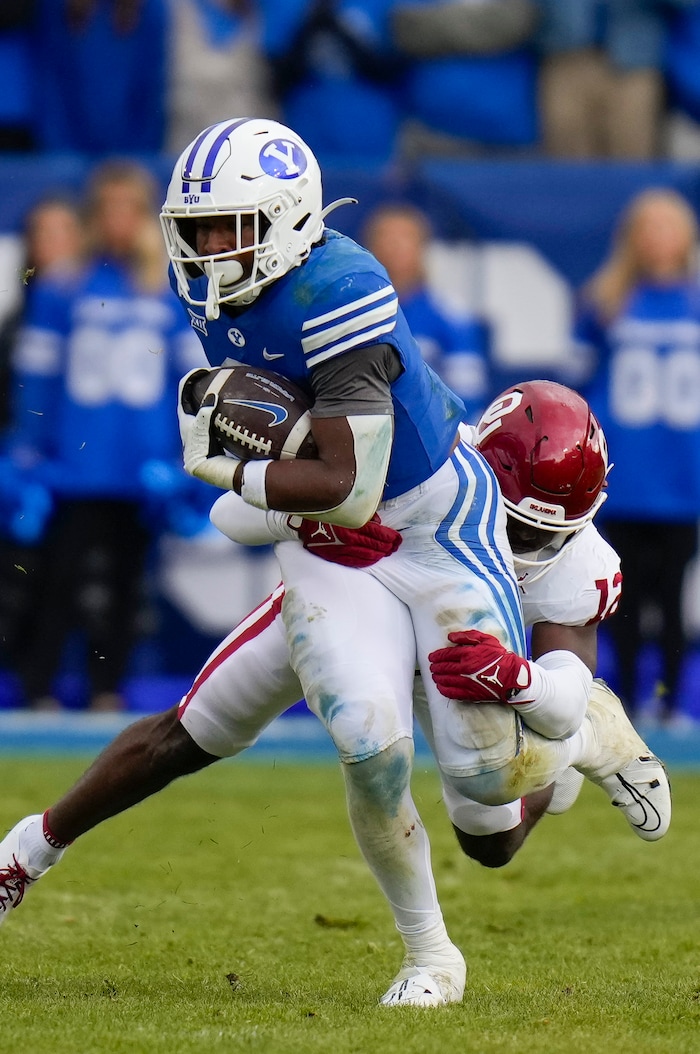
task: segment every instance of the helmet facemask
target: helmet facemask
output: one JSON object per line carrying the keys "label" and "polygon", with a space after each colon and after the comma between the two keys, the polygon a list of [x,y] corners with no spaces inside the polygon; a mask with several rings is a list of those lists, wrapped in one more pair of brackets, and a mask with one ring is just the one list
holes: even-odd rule
{"label": "helmet facemask", "polygon": [[[293,194],[282,191],[259,203],[257,208],[246,207],[189,212],[186,217],[169,215],[166,204],[161,215],[161,224],[180,293],[191,305],[204,307],[208,319],[218,318],[221,304],[244,306],[254,301],[263,288],[306,259],[314,242],[322,236],[323,220],[308,213],[299,220],[299,202]],[[199,255],[196,245],[196,220],[206,218],[216,219],[229,218],[236,224],[231,237],[236,249],[211,255]],[[192,293],[189,280],[203,276],[208,278],[206,299],[197,299]]]}
{"label": "helmet facemask", "polygon": [[[507,532],[513,555],[516,571],[526,568],[536,568],[544,570],[561,558],[567,544],[582,528],[565,530],[561,529],[555,530],[544,528],[520,517],[512,516],[510,508],[507,503]],[[518,524],[525,524],[532,529],[532,548],[524,548],[522,541],[518,544]],[[536,576],[531,576],[528,581],[533,581]]]}

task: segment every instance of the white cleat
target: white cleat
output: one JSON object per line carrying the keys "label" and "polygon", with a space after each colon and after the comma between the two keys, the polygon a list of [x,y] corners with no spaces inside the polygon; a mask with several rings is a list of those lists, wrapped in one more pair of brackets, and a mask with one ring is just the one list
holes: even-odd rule
{"label": "white cleat", "polygon": [[582,773],[605,791],[614,806],[620,809],[636,834],[645,841],[656,841],[665,835],[670,825],[672,808],[670,784],[664,765],[649,749],[631,724],[618,697],[601,681],[595,680],[586,717],[594,732],[596,747],[593,759],[577,766]]}
{"label": "white cleat", "polygon": [[49,870],[49,867],[39,868],[30,864],[26,843],[23,845],[22,835],[30,825],[37,823],[42,824],[43,819],[42,814],[24,818],[8,833],[0,844],[0,925],[6,920],[11,911],[20,905],[29,887]]}
{"label": "white cleat", "polygon": [[656,841],[665,835],[670,825],[672,807],[670,785],[664,765],[656,756],[650,754],[634,759],[614,774],[602,780],[599,785],[606,791],[613,805],[620,809],[637,835],[645,841]]}
{"label": "white cleat", "polygon": [[559,815],[569,810],[578,798],[585,776],[572,767],[566,769],[555,782],[552,797],[546,810],[547,814]]}
{"label": "white cleat", "polygon": [[379,1001],[382,1006],[410,1006],[424,1008],[432,1008],[462,1001],[466,982],[466,963],[460,951],[453,945],[453,954],[449,956],[440,956],[441,964],[414,964],[412,957],[407,955],[401,969],[388,990]]}

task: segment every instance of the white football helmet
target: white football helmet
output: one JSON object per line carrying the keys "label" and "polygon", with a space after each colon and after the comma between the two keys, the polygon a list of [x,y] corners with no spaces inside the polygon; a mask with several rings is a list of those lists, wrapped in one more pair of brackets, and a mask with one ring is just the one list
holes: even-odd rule
{"label": "white football helmet", "polygon": [[[204,130],[183,152],[175,165],[160,218],[165,241],[181,295],[188,303],[205,308],[207,319],[218,318],[221,303],[244,305],[253,301],[261,289],[300,264],[323,234],[323,217],[341,201],[322,210],[321,172],[312,151],[295,132],[273,120],[239,118],[221,122]],[[195,244],[195,219],[210,216],[235,216],[238,250],[209,256],[199,256]],[[206,295],[198,300],[189,282],[204,275],[208,278]],[[241,234],[243,221],[254,226],[253,245],[242,247]],[[245,253],[247,262],[253,253],[253,264],[250,274],[237,258]]]}

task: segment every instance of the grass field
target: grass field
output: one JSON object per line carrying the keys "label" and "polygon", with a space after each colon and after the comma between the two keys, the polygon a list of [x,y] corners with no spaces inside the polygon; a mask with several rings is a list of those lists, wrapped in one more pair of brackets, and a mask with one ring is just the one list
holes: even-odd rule
{"label": "grass field", "polygon": [[[634,837],[599,789],[587,786],[575,808],[564,816],[546,818],[510,866],[492,873],[460,856],[439,802],[435,775],[422,764],[415,775],[415,795],[431,836],[435,873],[448,928],[469,959],[470,975],[463,1004],[433,1011],[380,1009],[375,1003],[399,966],[402,950],[388,910],[353,843],[345,814],[340,775],[332,763],[284,763],[264,759],[223,764],[182,782],[83,838],[50,875],[35,887],[0,932],[5,957],[0,1002],[2,1048],[29,1054],[188,1054],[196,1052],[258,1052],[262,1054],[429,1054],[451,1050],[463,1054],[603,1054],[696,1054],[700,1049],[700,962],[698,951],[700,848],[695,804],[700,797],[700,776],[675,773],[673,828],[662,842],[651,846]],[[51,802],[83,768],[82,760],[3,760],[2,830]]]}

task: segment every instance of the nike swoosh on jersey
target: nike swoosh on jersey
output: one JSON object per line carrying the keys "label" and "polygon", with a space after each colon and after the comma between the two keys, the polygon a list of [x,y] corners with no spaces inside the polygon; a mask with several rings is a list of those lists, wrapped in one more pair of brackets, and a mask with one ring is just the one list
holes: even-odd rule
{"label": "nike swoosh on jersey", "polygon": [[265,347],[262,352],[262,355],[265,360],[270,361],[278,359],[284,357],[284,353],[269,353]]}

